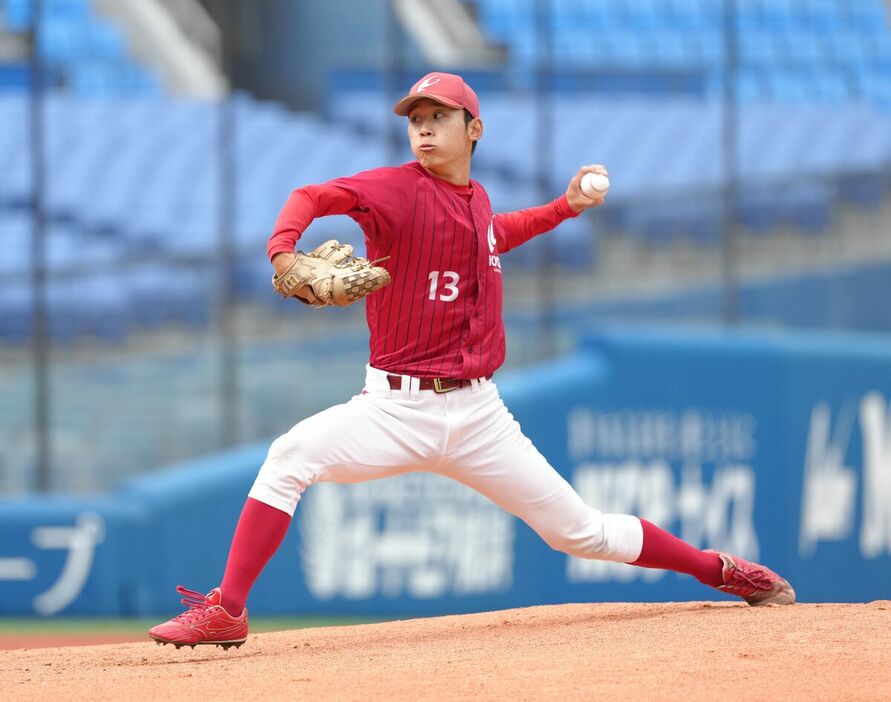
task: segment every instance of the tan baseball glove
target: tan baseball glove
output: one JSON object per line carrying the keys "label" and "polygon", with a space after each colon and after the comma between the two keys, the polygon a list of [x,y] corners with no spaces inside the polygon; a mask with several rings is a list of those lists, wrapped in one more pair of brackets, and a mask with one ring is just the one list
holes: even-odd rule
{"label": "tan baseball glove", "polygon": [[384,259],[373,261],[355,256],[353,247],[348,244],[341,244],[335,240],[329,240],[307,254],[300,251],[295,251],[295,259],[289,268],[280,275],[273,275],[272,282],[274,290],[285,298],[293,297],[308,305],[319,307],[331,305],[346,306],[389,284],[391,280],[389,273],[385,268],[375,265]]}

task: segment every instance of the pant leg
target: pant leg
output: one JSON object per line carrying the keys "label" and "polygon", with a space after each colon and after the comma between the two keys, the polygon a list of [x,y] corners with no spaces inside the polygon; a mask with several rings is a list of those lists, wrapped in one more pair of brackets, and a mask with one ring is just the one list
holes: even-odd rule
{"label": "pant leg", "polygon": [[369,481],[411,471],[428,469],[440,461],[445,448],[447,429],[442,414],[422,398],[404,396],[388,389],[367,390],[346,403],[332,407],[302,421],[272,443],[249,496],[292,515],[304,490],[314,483],[329,481],[344,483]]}
{"label": "pant leg", "polygon": [[493,383],[489,383],[469,400],[458,431],[453,431],[447,452],[447,459],[436,471],[469,486],[528,524],[554,549],[582,558],[632,562],[640,556],[643,535],[640,519],[629,515],[605,514],[586,504],[570,485],[548,462],[522,432],[520,427],[504,405]]}

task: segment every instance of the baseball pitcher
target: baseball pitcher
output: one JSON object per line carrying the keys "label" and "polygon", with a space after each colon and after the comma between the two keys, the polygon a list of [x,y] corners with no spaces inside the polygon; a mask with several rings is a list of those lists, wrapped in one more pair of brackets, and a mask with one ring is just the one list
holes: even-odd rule
{"label": "baseball pitcher", "polygon": [[[707,586],[739,596],[751,605],[792,604],[796,596],[788,582],[767,568],[732,555],[697,549],[649,522],[631,515],[605,514],[585,502],[534,447],[503,403],[493,376],[505,359],[500,255],[603,202],[605,195],[580,186],[586,173],[608,175],[603,165],[584,166],[571,178],[565,193],[549,204],[515,212],[493,214],[485,188],[470,177],[472,154],[484,131],[478,97],[459,75],[436,72],[423,76],[395,106],[394,113],[406,117],[408,137],[416,160],[398,167],[379,168],[292,191],[267,242],[276,292],[314,306],[345,305],[364,297],[370,334],[370,355],[364,388],[349,401],[303,420],[272,443],[238,521],[220,586],[205,595],[179,586],[187,611],[149,631],[150,637],[164,644],[240,646],[248,635],[247,596],[253,584],[282,541],[303,492],[318,481],[359,482],[415,471],[432,471],[468,485],[525,522],[553,548],[579,558],[608,560],[689,574]],[[352,248],[331,240],[305,255],[294,247],[313,218],[344,213],[359,223],[366,237],[367,258],[357,257]]]}

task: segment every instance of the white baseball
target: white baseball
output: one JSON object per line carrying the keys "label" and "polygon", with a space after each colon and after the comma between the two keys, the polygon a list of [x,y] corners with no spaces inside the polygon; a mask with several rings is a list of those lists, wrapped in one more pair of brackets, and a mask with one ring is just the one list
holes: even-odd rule
{"label": "white baseball", "polygon": [[595,173],[589,172],[584,175],[581,180],[580,185],[583,194],[592,199],[602,197],[608,191],[610,184],[608,177],[599,173]]}

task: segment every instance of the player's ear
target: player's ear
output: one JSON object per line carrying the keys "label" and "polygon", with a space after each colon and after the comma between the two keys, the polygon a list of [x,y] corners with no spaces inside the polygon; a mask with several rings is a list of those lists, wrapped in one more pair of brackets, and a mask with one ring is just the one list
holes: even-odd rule
{"label": "player's ear", "polygon": [[482,137],[483,131],[483,124],[481,119],[477,117],[469,121],[466,126],[468,137],[473,141],[477,141]]}

